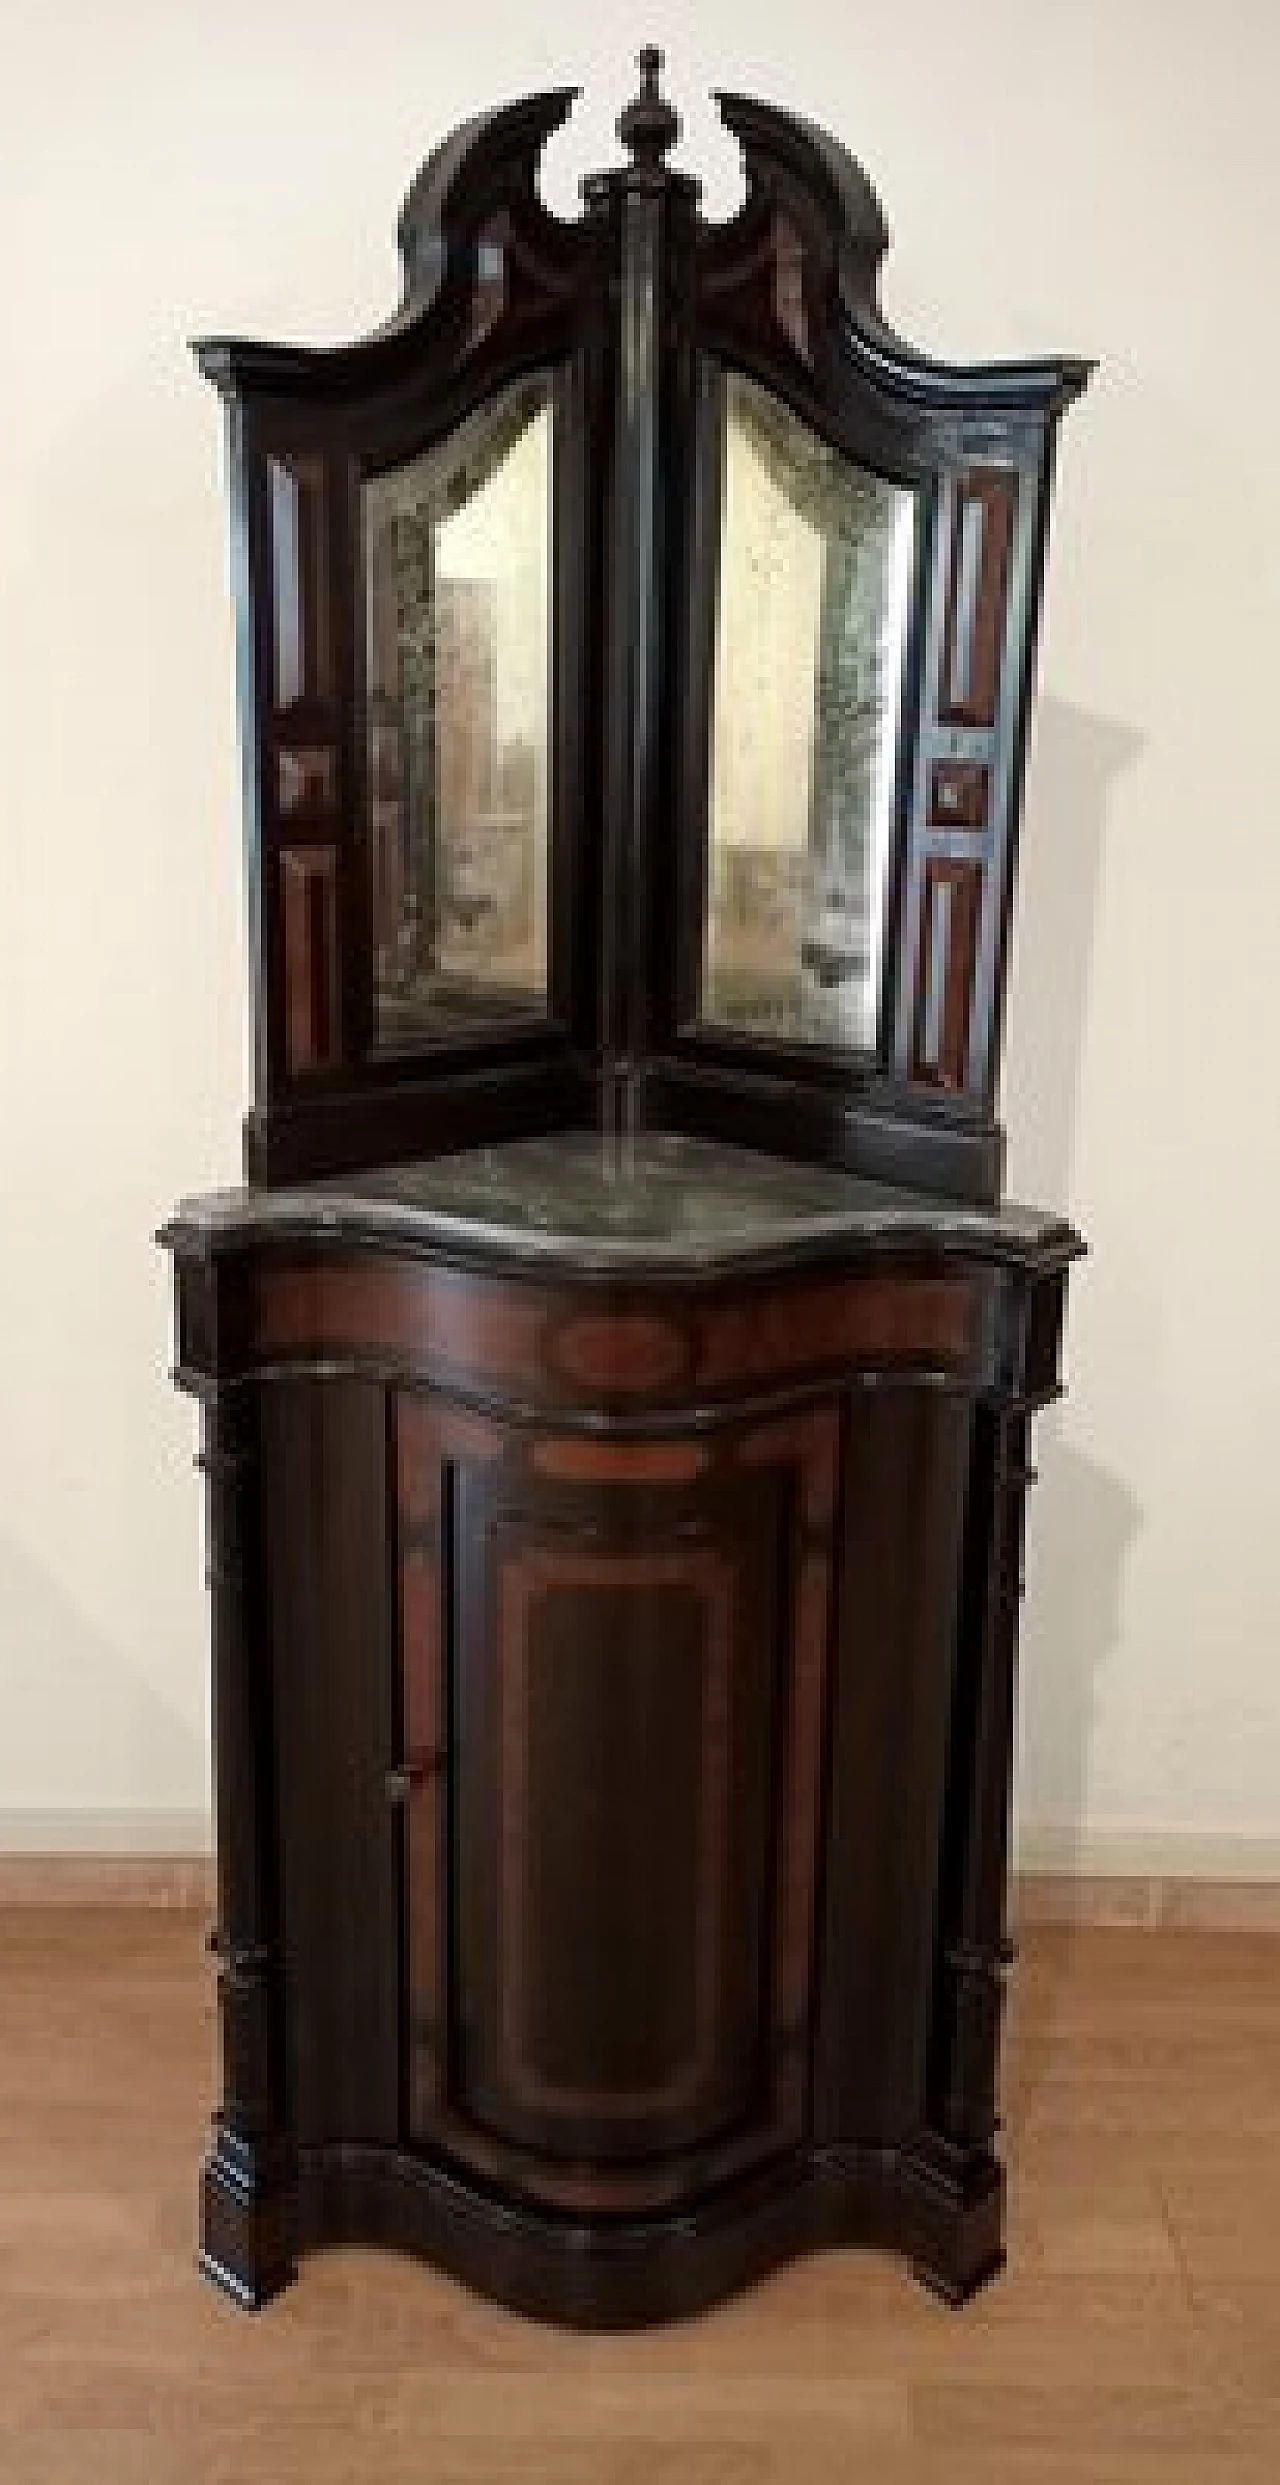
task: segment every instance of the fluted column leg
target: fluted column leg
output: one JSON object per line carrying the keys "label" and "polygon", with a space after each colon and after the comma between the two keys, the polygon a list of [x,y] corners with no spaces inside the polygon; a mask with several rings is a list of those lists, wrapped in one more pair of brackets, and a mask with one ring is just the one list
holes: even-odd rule
{"label": "fluted column leg", "polygon": [[1005,1925],[1008,1826],[1025,1494],[1032,1472],[1027,1461],[1029,1414],[1024,1402],[980,1405],[975,1414],[952,1728],[952,1778],[948,1793],[936,1972],[929,2053],[927,2128],[913,2150],[913,2179],[923,2209],[920,2273],[953,2298],[967,2294],[1003,2262],[1003,2175],[996,2153],[998,2060],[1004,1984],[1010,1954]]}
{"label": "fluted column leg", "polygon": [[283,2119],[281,2044],[282,2019],[272,1816],[272,1722],[261,1538],[257,1396],[251,1385],[221,1389],[204,1402],[201,1460],[206,1479],[207,1578],[211,1599],[212,1710],[217,1872],[217,1921],[211,1944],[217,1961],[222,2091],[201,2183],[200,2257],[203,2268],[243,2303],[258,2307],[293,2274],[293,2181]]}

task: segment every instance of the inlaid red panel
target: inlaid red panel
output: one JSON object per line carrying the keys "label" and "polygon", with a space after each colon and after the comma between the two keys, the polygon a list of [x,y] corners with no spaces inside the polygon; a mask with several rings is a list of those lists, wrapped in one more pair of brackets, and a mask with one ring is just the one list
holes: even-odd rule
{"label": "inlaid red panel", "polygon": [[1016,501],[1016,478],[1009,469],[973,469],[957,477],[952,500],[952,530],[938,706],[942,719],[980,726],[992,726],[996,712]]}
{"label": "inlaid red panel", "polygon": [[913,1078],[951,1088],[961,1088],[965,1080],[972,992],[983,885],[982,866],[975,861],[933,856],[926,860],[921,903],[921,925],[918,950],[917,995],[911,1070]]}
{"label": "inlaid red panel", "polygon": [[817,1281],[802,1291],[795,1287],[746,1295],[709,1313],[698,1362],[697,1381],[709,1385],[790,1375],[838,1361],[900,1356],[964,1359],[973,1344],[976,1300],[971,1283],[959,1278],[861,1278]]}
{"label": "inlaid red panel", "polygon": [[441,1676],[440,1571],[436,1555],[410,1538],[403,1546],[401,1568],[401,1638],[403,1694],[403,1740],[406,1757],[417,1758],[439,1750],[443,1740],[444,1707]]}
{"label": "inlaid red panel", "polygon": [[280,892],[284,988],[285,1061],[291,1077],[330,1065],[338,1056],[340,1045],[336,850],[333,846],[284,848],[280,856]]}
{"label": "inlaid red panel", "polygon": [[553,1435],[534,1444],[531,1454],[532,1467],[542,1476],[567,1482],[689,1483],[706,1470],[710,1454],[706,1448],[693,1441],[616,1442]]}
{"label": "inlaid red panel", "polygon": [[383,1259],[262,1270],[257,1281],[253,1309],[253,1339],[258,1352],[271,1354],[353,1352],[388,1355],[464,1379],[508,1384],[536,1394],[544,1373],[543,1336],[549,1301],[538,1289],[432,1267],[388,1265]]}
{"label": "inlaid red panel", "polygon": [[811,1276],[690,1292],[666,1319],[651,1311],[639,1292],[611,1294],[609,1309],[585,1314],[562,1295],[536,1285],[374,1257],[259,1268],[249,1303],[249,1346],[260,1357],[359,1355],[390,1358],[445,1386],[480,1387],[512,1394],[523,1407],[665,1410],[743,1389],[783,1385],[850,1365],[910,1360],[966,1366],[977,1343],[977,1288],[968,1276],[883,1275]]}

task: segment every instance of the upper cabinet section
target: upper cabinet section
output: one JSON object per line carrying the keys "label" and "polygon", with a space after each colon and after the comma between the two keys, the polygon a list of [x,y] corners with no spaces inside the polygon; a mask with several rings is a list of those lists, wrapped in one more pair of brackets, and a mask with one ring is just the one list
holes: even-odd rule
{"label": "upper cabinet section", "polygon": [[831,137],[771,107],[726,94],[719,109],[743,149],[747,198],[726,224],[702,216],[697,183],[666,162],[680,127],[645,52],[640,91],[618,122],[627,162],[586,180],[578,219],[552,216],[538,194],[539,155],[573,103],[565,88],[478,116],[438,147],[411,186],[399,223],[404,295],[394,316],[360,343],[319,350],[215,339],[197,351],[227,403],[253,1001],[254,1099],[245,1138],[251,1176],[278,1180],[566,1125],[635,1130],[647,1119],[990,1197],[1000,1184],[994,1085],[1022,765],[1056,423],[1087,367],[1051,360],[979,370],[934,364],[889,331],[876,300],[887,227],[867,176]]}

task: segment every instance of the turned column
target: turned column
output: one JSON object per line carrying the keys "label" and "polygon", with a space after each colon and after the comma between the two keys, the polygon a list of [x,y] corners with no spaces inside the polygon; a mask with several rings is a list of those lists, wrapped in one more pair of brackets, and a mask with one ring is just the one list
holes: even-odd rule
{"label": "turned column", "polygon": [[924,2239],[917,2255],[922,2274],[949,2296],[963,2296],[1003,2261],[1003,2175],[994,2145],[998,2127],[997,2078],[1004,1987],[1011,1955],[1006,1929],[1007,1846],[1025,1497],[1034,1472],[1027,1461],[1031,1408],[1020,1392],[981,1401],[974,1409],[950,1743],[950,1758],[927,2078],[927,2126],[913,2148],[913,2172],[927,2202]]}
{"label": "turned column", "polygon": [[251,1384],[220,1386],[204,1399],[200,1457],[206,1480],[206,1576],[211,1598],[212,1726],[216,1840],[217,1916],[211,1944],[217,1967],[222,2094],[201,2179],[200,2256],[202,2266],[237,2298],[254,2307],[268,2300],[293,2274],[293,2179],[282,2114],[282,2017],[274,1857],[271,1833],[272,1723],[261,1542],[257,1394]]}
{"label": "turned column", "polygon": [[996,2080],[1004,1980],[1011,1954],[1006,1935],[1007,1842],[1025,1497],[1033,1472],[1028,1462],[1029,1419],[1022,1409],[999,1407],[978,1414],[985,1452],[986,1552],[981,1598],[970,1801],[964,1834],[958,1919],[944,1949],[943,1970],[950,2004],[943,2014],[946,2070],[942,2091],[942,2125],[950,2140],[969,2153],[989,2149],[998,2127]]}

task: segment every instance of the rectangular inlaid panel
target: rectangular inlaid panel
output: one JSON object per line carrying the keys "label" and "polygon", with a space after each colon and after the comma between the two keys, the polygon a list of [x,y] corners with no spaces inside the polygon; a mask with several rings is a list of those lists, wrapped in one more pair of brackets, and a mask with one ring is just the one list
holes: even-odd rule
{"label": "rectangular inlaid panel", "polygon": [[923,882],[916,1011],[911,1071],[914,1078],[950,1088],[962,1087],[966,1071],[970,1012],[983,879],[980,863],[932,856],[926,862]]}
{"label": "rectangular inlaid panel", "polygon": [[807,1287],[749,1291],[708,1314],[698,1359],[697,1380],[701,1386],[780,1379],[805,1370],[852,1361],[920,1358],[948,1362],[964,1360],[974,1343],[975,1289],[965,1280],[946,1278],[858,1278],[815,1282]]}
{"label": "rectangular inlaid panel", "polygon": [[783,1610],[785,1496],[779,1472],[745,1473],[731,1485],[655,1479],[641,1445],[634,1479],[529,1484],[510,1508],[467,1469],[459,1470],[457,1708],[461,2055],[457,2104],[496,2138],[613,2167],[710,2144],[744,2120],[768,2118],[763,2012],[769,1935],[776,1699],[789,1636]]}
{"label": "rectangular inlaid panel", "polygon": [[285,1059],[291,1077],[329,1065],[336,1059],[339,1047],[337,896],[337,860],[335,847],[286,847],[280,855],[280,893],[284,979]]}
{"label": "rectangular inlaid panel", "polygon": [[[542,1338],[548,1315],[548,1297],[535,1287],[508,1284],[449,1270],[362,1259],[341,1266],[322,1264],[261,1271],[251,1306],[255,1350],[270,1357],[348,1352],[404,1359],[445,1378],[501,1384],[534,1395],[544,1374]],[[421,1417],[425,1438],[432,1420],[424,1405]]]}
{"label": "rectangular inlaid panel", "polygon": [[[608,1555],[584,1547],[580,1552],[532,1549],[500,1559],[498,1628],[501,1659],[499,1762],[503,1836],[512,1842],[504,1888],[500,2050],[508,2080],[549,2104],[628,2117],[656,2091],[688,2104],[711,2067],[716,1995],[715,1937],[723,1917],[728,1705],[734,1617],[731,1579],[713,1553]],[[573,1976],[529,1976],[552,1930],[577,1968]],[[698,1928],[693,1942],[672,1938],[680,1914],[692,1904]],[[593,1767],[575,1771],[575,1758],[591,1751]]]}
{"label": "rectangular inlaid panel", "polygon": [[975,469],[959,477],[953,489],[951,550],[938,705],[943,720],[982,726],[995,723],[1016,499],[1016,476],[1008,469]]}

